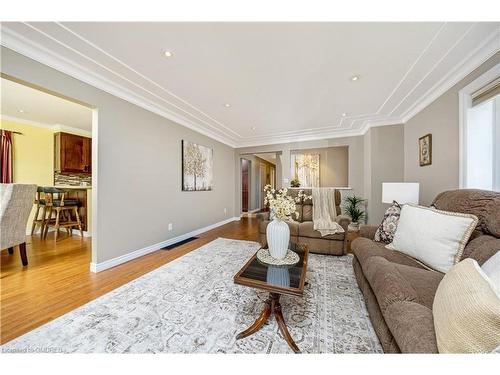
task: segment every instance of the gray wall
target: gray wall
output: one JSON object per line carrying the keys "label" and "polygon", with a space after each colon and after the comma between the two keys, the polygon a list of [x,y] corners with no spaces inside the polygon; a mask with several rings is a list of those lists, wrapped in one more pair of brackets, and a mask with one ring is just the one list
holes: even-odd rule
{"label": "gray wall", "polygon": [[[98,107],[98,125],[93,134],[93,146],[97,146],[98,165],[94,165],[94,188],[99,192],[93,206],[98,210],[97,222],[92,223],[97,237],[93,239],[93,262],[102,262],[235,216],[235,188],[234,149],[127,102],[14,52],[2,47],[2,72],[17,78]],[[183,138],[214,148],[214,190],[210,192],[181,192],[181,142]],[[168,232],[168,223],[173,223],[174,231]]]}
{"label": "gray wall", "polygon": [[[313,151],[319,148],[328,148],[342,146],[348,146],[348,181],[355,194],[367,199],[368,223],[379,224],[387,206],[381,203],[381,182],[403,182],[404,170],[403,172],[404,136],[403,125],[388,126],[372,128],[363,136],[338,138],[323,140],[290,143],[250,147],[235,149],[238,155],[249,153],[268,152],[281,152],[282,172],[282,179],[291,179],[290,159],[291,152],[302,152]],[[238,178],[236,186],[237,194],[241,194],[241,186]],[[241,199],[234,204],[241,206]],[[290,186],[287,181],[283,186]],[[280,176],[277,170],[277,179]]]}
{"label": "gray wall", "polygon": [[311,154],[320,154],[320,187],[348,187],[348,146],[342,146],[340,147],[334,147],[299,150],[292,150],[290,154],[298,154],[302,153]]}
{"label": "gray wall", "polygon": [[370,155],[370,164],[367,168],[367,172],[370,176],[370,194],[368,204],[368,224],[379,224],[386,210],[390,205],[381,203],[382,195],[382,182],[402,182],[404,179],[404,125],[393,125],[391,126],[373,127],[368,132],[366,136],[369,143],[369,149],[364,151]]}
{"label": "gray wall", "polygon": [[[405,125],[404,144],[405,148],[404,165],[404,177],[406,182],[420,182],[420,204],[428,205],[439,192],[450,189],[455,189],[459,187],[459,99],[458,94],[459,90],[500,62],[500,53],[497,53],[466,77],[412,118]],[[432,165],[420,167],[418,155],[418,138],[428,133],[432,133]]]}
{"label": "gray wall", "polygon": [[[358,136],[356,137],[349,137],[312,141],[288,143],[251,147],[239,148],[235,151],[238,157],[245,154],[259,153],[264,152],[278,152],[280,153],[276,171],[277,181],[277,187],[288,186],[291,178],[290,159],[291,150],[303,150],[343,146],[347,146],[349,157],[348,164],[349,186],[353,189],[354,193],[359,195],[364,196],[364,136]],[[236,195],[241,195],[241,183],[240,178],[237,178],[236,188]],[[239,211],[241,208],[241,198],[239,198],[234,202]],[[235,165],[237,169],[237,175],[240,175],[240,167],[239,160]],[[283,184],[283,179],[287,179],[289,181]]]}

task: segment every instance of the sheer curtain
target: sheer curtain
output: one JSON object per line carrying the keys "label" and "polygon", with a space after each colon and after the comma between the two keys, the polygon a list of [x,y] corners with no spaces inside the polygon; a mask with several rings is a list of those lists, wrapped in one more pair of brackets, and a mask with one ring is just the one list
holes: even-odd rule
{"label": "sheer curtain", "polygon": [[301,187],[320,187],[319,168],[319,154],[292,154],[291,157],[292,177],[298,179]]}
{"label": "sheer curtain", "polygon": [[0,155],[0,165],[1,183],[12,183],[13,178],[12,177],[12,131],[1,130]]}

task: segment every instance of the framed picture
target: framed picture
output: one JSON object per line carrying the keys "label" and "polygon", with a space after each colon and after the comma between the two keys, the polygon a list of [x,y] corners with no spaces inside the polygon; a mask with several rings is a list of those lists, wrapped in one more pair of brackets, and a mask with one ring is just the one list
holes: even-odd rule
{"label": "framed picture", "polygon": [[428,134],[421,137],[419,139],[419,160],[420,166],[424,166],[431,165],[432,163],[432,134]]}
{"label": "framed picture", "polygon": [[213,169],[213,149],[188,141],[182,140],[182,191],[208,191],[212,190]]}

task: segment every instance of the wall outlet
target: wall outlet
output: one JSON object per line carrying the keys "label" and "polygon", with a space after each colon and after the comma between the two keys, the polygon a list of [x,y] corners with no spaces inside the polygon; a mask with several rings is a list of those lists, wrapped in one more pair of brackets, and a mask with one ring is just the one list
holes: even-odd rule
{"label": "wall outlet", "polygon": [[224,208],[224,215],[227,215],[227,208]]}
{"label": "wall outlet", "polygon": [[172,231],[173,229],[173,225],[174,224],[170,223],[168,225],[168,231]]}

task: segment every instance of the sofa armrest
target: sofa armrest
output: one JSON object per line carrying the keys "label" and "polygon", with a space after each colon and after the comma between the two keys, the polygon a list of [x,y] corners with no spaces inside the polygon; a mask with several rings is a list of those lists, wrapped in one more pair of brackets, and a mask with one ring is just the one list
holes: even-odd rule
{"label": "sofa armrest", "polygon": [[351,223],[351,219],[347,216],[343,215],[339,215],[335,217],[335,221],[344,229],[345,233],[347,233],[349,224]]}
{"label": "sofa armrest", "polygon": [[359,231],[359,235],[362,237],[367,238],[373,240],[375,236],[376,231],[378,227],[379,226],[371,225],[361,225]]}
{"label": "sofa armrest", "polygon": [[262,221],[269,220],[269,214],[271,213],[267,212],[260,212],[262,213],[257,213],[256,215],[257,219],[259,222]]}
{"label": "sofa armrest", "polygon": [[409,301],[403,301],[395,303],[388,307],[384,315],[384,318],[402,353],[438,353],[437,341],[434,326],[433,314],[431,309],[418,303]]}

